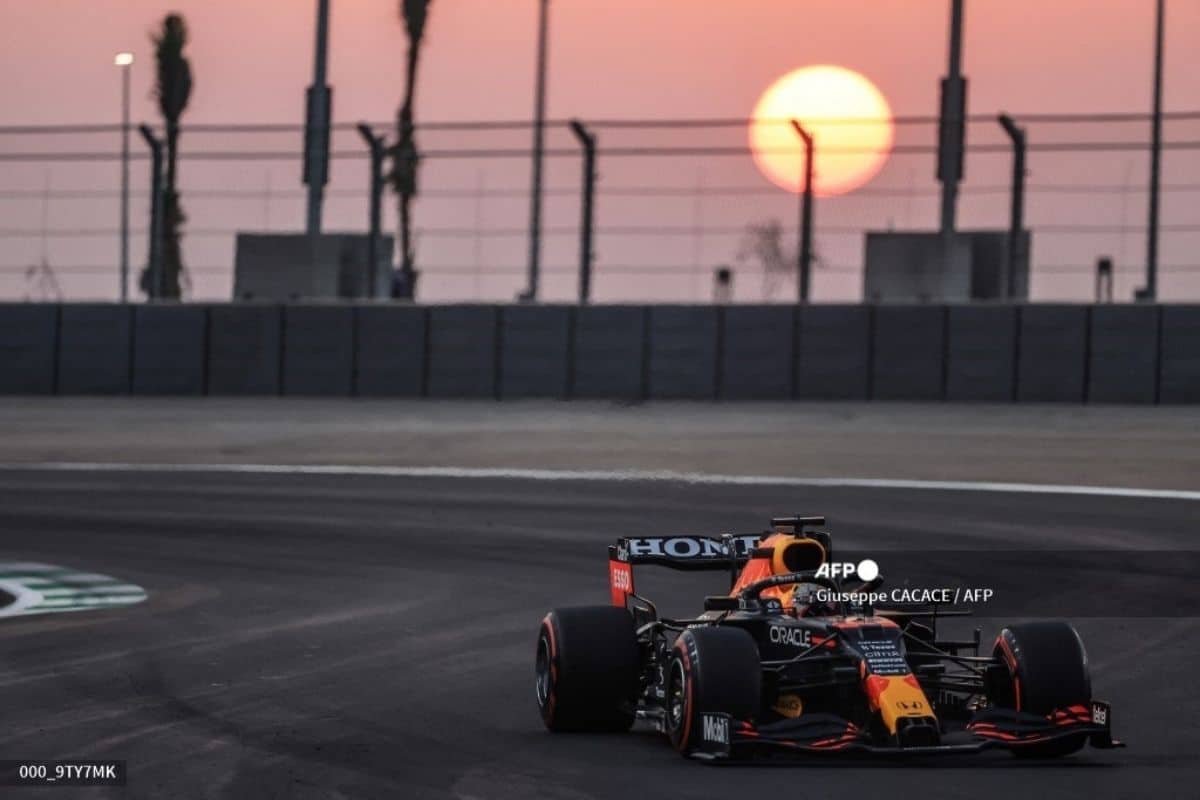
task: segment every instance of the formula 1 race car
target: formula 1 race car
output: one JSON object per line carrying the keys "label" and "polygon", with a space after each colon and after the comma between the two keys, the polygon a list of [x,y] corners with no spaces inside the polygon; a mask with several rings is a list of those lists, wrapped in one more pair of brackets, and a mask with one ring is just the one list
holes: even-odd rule
{"label": "formula 1 race car", "polygon": [[[711,761],[769,751],[801,753],[860,752],[911,755],[973,753],[998,746],[1020,756],[1047,757],[1073,753],[1088,743],[1100,749],[1124,746],[1112,738],[1110,705],[1093,699],[1086,655],[1079,634],[1065,621],[1037,621],[1010,625],[1001,631],[989,655],[980,656],[980,630],[966,641],[940,640],[937,635],[937,617],[970,613],[923,608],[902,611],[877,609],[853,599],[870,595],[883,579],[829,577],[833,543],[821,517],[775,518],[768,534],[621,538],[608,550],[612,605],[556,609],[542,620],[536,649],[536,695],[543,722],[552,731],[624,731],[642,719],[666,734],[679,753]],[[652,602],[634,592],[633,565],[652,564],[683,570],[729,570],[731,593],[705,598],[704,613],[693,619],[664,619]]]}

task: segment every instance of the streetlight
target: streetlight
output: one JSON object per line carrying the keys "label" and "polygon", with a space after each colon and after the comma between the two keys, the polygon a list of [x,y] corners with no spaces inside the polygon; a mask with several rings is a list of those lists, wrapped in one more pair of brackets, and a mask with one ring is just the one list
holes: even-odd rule
{"label": "streetlight", "polygon": [[114,59],[114,65],[121,69],[122,77],[122,154],[121,163],[122,175],[120,208],[121,222],[120,265],[120,299],[122,303],[128,303],[129,242],[129,160],[130,150],[129,146],[130,124],[130,80],[131,68],[134,62],[134,55],[129,52],[119,52]]}

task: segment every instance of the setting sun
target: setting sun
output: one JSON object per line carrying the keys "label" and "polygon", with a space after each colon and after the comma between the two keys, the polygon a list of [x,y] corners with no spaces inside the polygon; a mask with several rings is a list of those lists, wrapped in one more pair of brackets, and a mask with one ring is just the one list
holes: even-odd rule
{"label": "setting sun", "polygon": [[826,196],[847,193],[870,181],[884,164],[894,140],[894,127],[891,110],[882,93],[868,79],[853,71],[833,65],[819,65],[798,69],[780,78],[765,91],[754,109],[749,135],[755,162],[765,176],[780,187],[796,193],[801,189],[802,154],[801,143],[789,120],[799,120],[814,137],[816,154],[814,188],[817,195]]}

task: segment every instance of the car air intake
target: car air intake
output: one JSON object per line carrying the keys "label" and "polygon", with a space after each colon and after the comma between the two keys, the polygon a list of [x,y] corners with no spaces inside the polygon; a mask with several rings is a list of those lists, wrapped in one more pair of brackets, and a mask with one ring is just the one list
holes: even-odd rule
{"label": "car air intake", "polygon": [[900,747],[926,747],[939,745],[940,740],[940,733],[936,719],[929,717],[903,717],[897,720],[897,739]]}

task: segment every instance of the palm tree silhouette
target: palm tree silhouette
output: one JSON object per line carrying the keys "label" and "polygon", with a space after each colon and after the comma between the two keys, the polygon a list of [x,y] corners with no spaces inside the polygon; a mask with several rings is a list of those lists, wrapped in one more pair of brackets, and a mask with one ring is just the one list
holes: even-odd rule
{"label": "palm tree silhouette", "polygon": [[[168,14],[163,20],[160,30],[151,36],[156,50],[157,69],[155,93],[165,123],[167,157],[163,208],[164,222],[162,298],[180,299],[182,282],[186,279],[181,246],[183,224],[186,220],[177,188],[177,161],[180,130],[180,119],[189,101],[193,87],[191,66],[183,51],[188,39],[187,24],[180,14]],[[148,267],[142,274],[140,283],[144,292],[153,297],[153,278]]]}
{"label": "palm tree silhouette", "polygon": [[415,268],[415,256],[412,238],[412,201],[418,190],[417,175],[420,159],[415,137],[414,106],[417,71],[430,7],[433,0],[399,0],[399,11],[406,30],[408,41],[404,97],[397,119],[397,143],[392,150],[393,164],[391,179],[393,187],[398,194],[401,246],[399,279],[395,295],[407,299],[414,298],[418,274]]}

